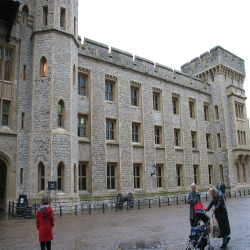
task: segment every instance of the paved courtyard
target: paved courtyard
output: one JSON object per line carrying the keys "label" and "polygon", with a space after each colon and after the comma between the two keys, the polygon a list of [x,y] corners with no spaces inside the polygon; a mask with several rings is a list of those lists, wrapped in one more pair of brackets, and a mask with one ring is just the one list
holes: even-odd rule
{"label": "paved courtyard", "polygon": [[[117,250],[118,246],[123,247],[127,244],[130,248],[124,248],[129,250],[136,241],[144,243],[144,247],[151,242],[158,242],[158,249],[161,249],[159,244],[165,245],[168,250],[173,250],[184,249],[188,242],[188,238],[190,231],[190,226],[188,217],[189,211],[189,204],[170,205],[164,204],[159,208],[157,204],[149,208],[145,206],[139,210],[135,207],[129,210],[107,211],[103,214],[102,211],[92,211],[92,214],[85,213],[61,215],[63,216],[55,215],[54,239],[52,242],[52,249],[72,249],[101,250]],[[35,223],[35,219],[19,219],[3,220],[7,216],[2,214],[0,224],[0,250],[17,249],[39,249],[38,234]],[[246,250],[250,249],[250,195],[235,198],[227,199],[226,204],[228,211],[231,230],[231,240],[227,248],[230,250]],[[211,239],[211,244],[218,250],[223,239]],[[207,206],[209,201],[202,200],[203,204]],[[211,211],[207,214],[211,217]]]}

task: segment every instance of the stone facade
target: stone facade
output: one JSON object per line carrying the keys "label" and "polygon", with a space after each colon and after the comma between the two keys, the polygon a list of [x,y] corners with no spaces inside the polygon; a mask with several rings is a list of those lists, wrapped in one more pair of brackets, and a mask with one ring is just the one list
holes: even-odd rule
{"label": "stone facade", "polygon": [[[249,187],[250,180],[249,161],[250,150],[249,139],[249,127],[246,111],[244,84],[245,73],[244,60],[218,46],[182,66],[180,72],[164,66],[115,48],[110,49],[107,45],[87,39],[81,40],[77,33],[78,25],[78,1],[53,0],[23,0],[12,30],[10,43],[5,42],[5,24],[0,19],[0,47],[1,51],[0,76],[0,107],[1,112],[0,141],[0,188],[4,188],[4,194],[1,198],[1,208],[6,211],[8,202],[16,200],[19,194],[27,194],[30,203],[39,202],[45,193],[50,193],[56,203],[71,205],[115,199],[118,193],[126,194],[131,192],[136,197],[167,195],[177,192],[189,192],[191,182],[196,182],[200,191],[205,190],[223,180],[228,188]],[[11,78],[6,80],[5,73],[6,61],[6,51],[11,51]],[[80,136],[78,128],[78,117],[85,117],[85,136]],[[85,93],[80,95],[78,77],[85,79]],[[56,181],[60,190],[48,191],[48,181]],[[135,90],[137,103],[131,103],[131,90]],[[8,104],[7,124],[4,123],[4,106]],[[112,86],[112,91],[105,89],[105,83]],[[131,139],[132,127],[138,130]],[[113,129],[107,128],[106,122],[113,124]],[[45,59],[47,70],[45,76],[43,70]],[[106,136],[111,130],[113,134],[112,139]],[[83,165],[87,168],[83,171],[78,167]],[[108,166],[115,169],[107,173]],[[58,103],[62,108],[62,113],[59,112]],[[105,97],[112,94],[114,98]],[[57,122],[60,115],[61,123]]]}

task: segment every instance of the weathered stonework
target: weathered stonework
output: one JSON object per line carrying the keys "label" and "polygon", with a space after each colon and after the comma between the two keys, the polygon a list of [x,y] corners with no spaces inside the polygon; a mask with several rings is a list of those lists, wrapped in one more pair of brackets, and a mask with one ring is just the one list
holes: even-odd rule
{"label": "weathered stonework", "polygon": [[[205,190],[223,179],[228,188],[236,189],[243,186],[249,187],[250,181],[249,159],[250,155],[249,126],[246,114],[244,85],[245,75],[244,60],[218,46],[183,65],[179,71],[146,59],[112,47],[86,38],[82,42],[77,33],[78,27],[78,1],[23,0],[12,30],[10,43],[5,42],[6,27],[0,19],[0,47],[1,51],[0,84],[0,179],[0,188],[4,188],[4,195],[1,199],[2,209],[6,211],[8,202],[16,200],[19,194],[26,194],[31,203],[41,202],[41,196],[47,193],[56,198],[56,206],[86,204],[114,200],[118,193],[126,194],[131,192],[137,197],[170,195],[174,192],[188,192],[191,184],[194,180],[194,165],[198,167],[197,180],[198,190]],[[11,81],[4,80],[5,50],[12,51],[11,68]],[[107,164],[115,166],[115,188],[107,189]],[[80,190],[78,164],[86,164],[86,190]],[[86,137],[78,136],[78,115],[86,118]],[[114,123],[114,140],[106,139],[106,120]],[[48,181],[58,181],[62,178],[61,191],[48,191]],[[86,95],[79,95],[78,76],[85,77]],[[7,101],[9,105],[8,126],[3,126],[3,105]],[[113,100],[105,100],[105,82],[112,84]],[[133,142],[131,137],[133,123],[139,127],[139,140]],[[140,168],[140,186],[135,188],[135,166]],[[46,58],[47,66],[47,75],[42,76],[41,58]],[[136,91],[137,105],[131,105],[131,88]],[[58,124],[58,103],[62,103],[62,124]],[[242,105],[242,118],[237,117],[235,103]],[[23,23],[23,9],[26,5],[28,9],[27,23]],[[60,8],[65,9],[65,19],[62,26],[60,20]],[[173,114],[173,97],[178,103],[178,114]],[[245,132],[245,142],[239,142],[238,131]],[[190,118],[190,109],[189,102],[194,102],[194,118]],[[158,109],[153,108],[153,94],[157,95]],[[204,120],[204,105],[208,106],[208,120]],[[44,9],[48,7],[47,26],[44,22]],[[196,134],[195,148],[193,148],[191,131]],[[156,128],[159,128],[160,143],[156,143]],[[179,130],[178,147],[176,143],[175,130]],[[161,169],[161,175],[153,169],[154,164]],[[44,177],[39,171],[41,163],[44,167]],[[178,184],[178,165],[181,169],[179,186]],[[45,178],[44,189],[41,189],[41,178]],[[219,120],[214,107],[218,106]],[[218,133],[222,145],[218,147]],[[206,135],[210,136],[209,149]],[[212,183],[208,183],[210,174]],[[209,165],[212,171],[209,175]],[[58,168],[61,165],[60,175]],[[159,176],[162,181],[159,185]]]}

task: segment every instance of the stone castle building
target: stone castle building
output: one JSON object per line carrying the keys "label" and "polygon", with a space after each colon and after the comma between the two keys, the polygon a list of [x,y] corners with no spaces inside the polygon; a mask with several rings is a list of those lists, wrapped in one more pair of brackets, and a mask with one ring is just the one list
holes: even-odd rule
{"label": "stone castle building", "polygon": [[19,194],[26,194],[30,203],[40,202],[43,194],[48,193],[48,181],[56,181],[57,190],[50,194],[61,204],[82,204],[87,201],[114,200],[118,193],[126,194],[132,192],[135,197],[159,196],[190,191],[191,182],[196,182],[200,191],[205,190],[223,180],[228,188],[235,189],[249,186],[250,180],[249,158],[250,154],[249,133],[249,126],[247,117],[244,86],[245,72],[244,60],[219,46],[181,66],[181,72],[126,52],[86,38],[82,41],[78,33],[78,0],[9,0],[1,1],[0,20],[0,202],[2,210],[6,211],[8,202],[17,200]]}

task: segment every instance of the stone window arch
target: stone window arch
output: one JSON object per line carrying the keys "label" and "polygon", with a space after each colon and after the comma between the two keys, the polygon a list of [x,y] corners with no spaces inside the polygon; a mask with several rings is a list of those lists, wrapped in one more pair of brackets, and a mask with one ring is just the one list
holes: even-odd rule
{"label": "stone window arch", "polygon": [[41,161],[38,165],[38,192],[44,191],[45,189],[45,167],[43,163]]}
{"label": "stone window arch", "polygon": [[22,23],[23,25],[27,25],[28,23],[29,10],[27,6],[28,5],[24,5],[24,7],[22,9]]}
{"label": "stone window arch", "polygon": [[64,177],[65,171],[65,167],[63,163],[61,162],[60,162],[57,167],[57,189],[60,193],[60,191],[63,192],[65,191],[64,185],[65,181],[65,175]]}
{"label": "stone window arch", "polygon": [[47,77],[47,60],[44,56],[41,58],[40,69],[40,77],[42,78],[43,77]]}

